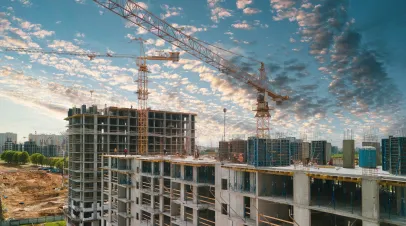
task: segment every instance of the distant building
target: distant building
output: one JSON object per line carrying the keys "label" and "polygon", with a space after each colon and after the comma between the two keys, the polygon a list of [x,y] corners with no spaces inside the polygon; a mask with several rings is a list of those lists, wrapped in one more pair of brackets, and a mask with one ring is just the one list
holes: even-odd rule
{"label": "distant building", "polygon": [[[17,141],[17,134],[15,133],[7,132],[5,133],[0,133],[0,155],[4,150],[5,152],[5,144],[7,140],[11,141],[11,143],[16,143]],[[9,146],[7,146],[7,148],[12,148]],[[9,142],[8,145],[10,145]]]}
{"label": "distant building", "polygon": [[[29,140],[36,144],[41,149],[41,153],[42,153],[46,156],[52,157],[59,156],[63,156],[63,151],[68,149],[66,148],[67,144],[66,143],[67,137],[63,135],[49,134],[29,134]],[[30,146],[32,146],[32,143],[30,143]]]}

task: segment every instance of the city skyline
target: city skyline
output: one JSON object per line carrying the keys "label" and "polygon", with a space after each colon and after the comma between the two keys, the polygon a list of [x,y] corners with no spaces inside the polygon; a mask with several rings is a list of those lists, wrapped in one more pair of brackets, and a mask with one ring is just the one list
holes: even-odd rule
{"label": "city skyline", "polygon": [[[406,83],[403,71],[404,46],[401,42],[406,35],[403,22],[404,16],[400,10],[406,3],[398,0],[393,4],[385,4],[380,1],[370,1],[366,4],[352,1],[325,1],[319,4],[315,1],[242,1],[200,1],[195,4],[185,1],[167,1],[165,5],[158,1],[151,0],[143,3],[144,7],[165,19],[174,26],[181,27],[187,34],[231,50],[245,56],[264,61],[273,90],[291,96],[290,101],[272,112],[271,128],[273,132],[296,133],[321,134],[323,139],[330,140],[333,144],[341,146],[342,131],[353,128],[356,141],[361,142],[363,130],[371,126],[379,128],[380,137],[387,137],[405,127],[405,103],[402,98],[406,91],[399,86]],[[123,107],[137,106],[134,77],[138,72],[133,61],[118,59],[95,59],[90,62],[87,58],[37,54],[21,54],[1,52],[4,57],[0,64],[1,70],[0,83],[1,109],[8,109],[0,119],[0,123],[5,131],[16,131],[20,137],[27,136],[29,132],[56,133],[63,131],[66,125],[63,120],[69,107],[95,103],[102,108],[105,104]],[[129,24],[90,1],[81,0],[61,2],[9,1],[1,8],[1,28],[0,47],[24,47],[57,50],[125,53],[139,54],[138,44],[130,41],[137,36],[146,39],[147,54],[163,51],[179,50],[142,30]],[[209,146],[213,142],[218,141],[223,129],[223,108],[227,108],[227,133],[252,135],[256,132],[254,114],[251,110],[256,98],[253,90],[220,73],[196,59],[181,52],[180,63],[150,63],[150,105],[151,109],[184,111],[198,114],[198,144]],[[258,63],[248,59],[237,58],[220,51],[223,55],[249,72],[257,73]],[[329,29],[321,29],[321,24],[325,24]]]}

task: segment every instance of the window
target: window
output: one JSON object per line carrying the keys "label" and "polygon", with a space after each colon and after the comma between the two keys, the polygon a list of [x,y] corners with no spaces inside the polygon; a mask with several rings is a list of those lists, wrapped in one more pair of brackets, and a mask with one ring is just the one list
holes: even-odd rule
{"label": "window", "polygon": [[139,204],[139,198],[137,196],[136,200],[136,204]]}
{"label": "window", "polygon": [[139,168],[138,166],[136,170],[137,172],[138,174],[139,172]]}
{"label": "window", "polygon": [[139,182],[136,182],[136,189],[139,189]]}
{"label": "window", "polygon": [[222,190],[227,190],[228,188],[228,180],[226,179],[222,179]]}
{"label": "window", "polygon": [[136,220],[139,220],[139,213],[136,213]]}
{"label": "window", "polygon": [[220,204],[222,205],[222,214],[224,215],[228,215],[228,205],[224,203]]}

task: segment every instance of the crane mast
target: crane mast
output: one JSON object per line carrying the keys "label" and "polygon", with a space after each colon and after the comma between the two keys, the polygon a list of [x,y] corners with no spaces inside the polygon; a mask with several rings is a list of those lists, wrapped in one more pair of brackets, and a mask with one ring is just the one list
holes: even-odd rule
{"label": "crane mast", "polygon": [[241,69],[210,49],[201,42],[195,38],[185,34],[181,30],[174,27],[142,7],[137,3],[132,0],[92,0],[105,8],[113,12],[134,24],[145,29],[153,34],[192,55],[222,72],[231,76],[239,81],[250,85],[258,91],[256,109],[255,107],[257,122],[257,137],[266,137],[269,133],[270,111],[266,97],[268,96],[275,102],[279,104],[290,98],[286,96],[279,95],[268,89],[270,85],[266,78],[265,68],[263,63],[261,63],[260,74],[259,78],[248,73]]}

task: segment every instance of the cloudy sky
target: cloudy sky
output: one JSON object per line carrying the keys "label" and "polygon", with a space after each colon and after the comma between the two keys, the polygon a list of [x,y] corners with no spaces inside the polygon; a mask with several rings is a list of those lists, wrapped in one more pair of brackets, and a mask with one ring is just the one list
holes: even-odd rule
{"label": "cloudy sky", "polygon": [[[334,0],[144,0],[141,5],[187,34],[238,54],[234,55],[219,49],[214,50],[248,72],[257,74],[260,64],[252,58],[265,63],[270,86],[275,92],[291,96],[290,101],[272,111],[271,133],[281,132],[291,136],[303,137],[306,133],[308,139],[327,139],[340,147],[344,129],[353,129],[356,140],[361,141],[364,133],[371,128],[381,136],[396,134],[405,127],[406,63],[406,15],[403,10],[406,6],[405,0],[360,0],[356,1]],[[139,43],[130,40],[141,37],[146,40],[145,47],[149,55],[157,54],[161,51],[181,51],[180,63],[160,62],[149,62],[150,93],[149,106],[154,109],[194,112],[198,114],[198,145],[215,145],[222,135],[223,108],[227,108],[227,133],[229,137],[254,134],[256,123],[251,110],[255,103],[255,91],[204,63],[161,40],[89,0],[2,0],[0,11],[0,47],[40,48],[50,50],[140,55]],[[133,59],[97,58],[91,61],[85,57],[60,55],[12,53],[2,51],[0,55],[0,132],[17,132],[21,141],[29,133],[58,133],[65,130],[65,117],[70,106],[95,103],[100,106],[111,105],[124,107],[137,106],[134,79],[137,74],[137,67]],[[94,90],[92,98],[89,90]]]}

